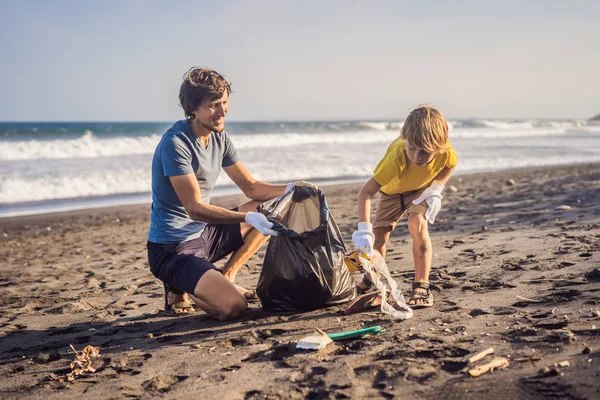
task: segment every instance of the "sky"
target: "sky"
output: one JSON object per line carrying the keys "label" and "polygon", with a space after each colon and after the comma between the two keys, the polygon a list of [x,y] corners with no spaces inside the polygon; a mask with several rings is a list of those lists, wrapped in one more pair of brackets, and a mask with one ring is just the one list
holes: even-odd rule
{"label": "sky", "polygon": [[228,121],[403,119],[411,109],[421,103],[435,104],[448,118],[588,118],[600,112],[600,1],[425,1],[288,1],[284,0],[190,1],[79,0],[75,1],[0,0],[0,121],[169,121],[184,118],[177,97],[183,74],[193,65],[213,68],[233,83]]}

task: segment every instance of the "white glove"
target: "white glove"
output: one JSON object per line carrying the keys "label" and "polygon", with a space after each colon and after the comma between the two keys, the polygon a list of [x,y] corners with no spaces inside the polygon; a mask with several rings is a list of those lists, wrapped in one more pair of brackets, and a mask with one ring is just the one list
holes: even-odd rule
{"label": "white glove", "polygon": [[297,181],[299,182],[289,183],[287,186],[285,190],[284,195],[288,193],[293,187],[298,186],[306,186],[314,188],[312,189],[317,189],[317,186],[312,183],[304,181]]}
{"label": "white glove", "polygon": [[268,221],[266,217],[262,213],[256,212],[248,212],[245,217],[245,221],[249,224],[255,228],[263,235],[268,235],[277,236],[279,232],[272,230],[273,224],[272,222]]}
{"label": "white glove", "polygon": [[432,183],[417,199],[413,200],[413,204],[419,204],[424,201],[426,201],[428,208],[425,214],[425,218],[431,223],[434,223],[435,219],[441,208],[441,200],[443,199],[442,192],[444,188],[444,184],[438,181],[434,180]]}
{"label": "white glove", "polygon": [[364,252],[369,257],[372,255],[373,251],[374,235],[372,231],[372,224],[367,222],[360,222],[358,225],[358,231],[354,232],[352,236],[352,242],[354,247]]}

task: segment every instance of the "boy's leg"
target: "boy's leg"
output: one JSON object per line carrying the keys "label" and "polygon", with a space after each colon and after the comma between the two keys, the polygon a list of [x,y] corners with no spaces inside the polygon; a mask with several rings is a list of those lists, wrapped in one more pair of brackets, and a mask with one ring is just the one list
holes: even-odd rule
{"label": "boy's leg", "polygon": [[[402,206],[401,195],[387,195],[379,191],[379,199],[373,224],[374,241],[373,245],[373,249],[377,251],[385,258],[386,253],[386,244],[397,223],[403,215],[405,211]],[[367,290],[370,286],[369,280],[364,280],[357,284],[358,290]]]}
{"label": "boy's leg", "polygon": [[[244,241],[243,245],[233,252],[225,265],[222,269],[223,276],[229,281],[236,286],[239,292],[243,294],[248,291],[247,290],[235,284],[235,278],[237,273],[250,257],[255,254],[262,245],[268,240],[268,236],[264,236],[250,225],[246,223],[240,223],[240,230]],[[255,212],[261,203],[258,201],[249,201],[238,206],[238,210],[241,212]]]}
{"label": "boy's leg", "polygon": [[[390,225],[385,227],[382,227],[373,229],[374,235],[374,243],[373,248],[377,251],[384,257],[386,253],[386,244],[393,229]],[[365,278],[363,276],[363,281],[360,281],[357,285],[358,289],[363,291],[369,289],[372,284],[368,279],[365,282]]]}
{"label": "boy's leg", "polygon": [[393,230],[393,226],[389,226],[385,227],[377,227],[373,230],[374,234],[374,250],[377,250],[384,258],[386,254],[386,244],[389,239],[390,235]]}
{"label": "boy's leg", "polygon": [[[429,275],[431,267],[432,253],[432,248],[430,238],[428,232],[428,225],[427,221],[423,215],[418,213],[410,213],[408,219],[408,229],[413,241],[413,245],[412,247],[415,270],[415,282],[421,282],[425,283],[429,282]],[[416,302],[410,303],[408,305],[423,304],[423,300],[416,300]],[[424,294],[426,294],[426,289],[415,288],[414,291],[420,291]]]}
{"label": "boy's leg", "polygon": [[374,250],[377,250],[384,258],[386,254],[386,245],[391,233],[395,228],[398,222],[402,217],[406,211],[403,200],[403,194],[393,195],[388,195],[382,192],[379,192],[379,199],[373,224],[374,240]]}

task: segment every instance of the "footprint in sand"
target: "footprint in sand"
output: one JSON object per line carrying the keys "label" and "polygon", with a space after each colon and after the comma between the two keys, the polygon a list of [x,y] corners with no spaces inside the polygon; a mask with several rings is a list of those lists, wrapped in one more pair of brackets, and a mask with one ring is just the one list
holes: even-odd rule
{"label": "footprint in sand", "polygon": [[247,392],[246,392],[243,398],[243,400],[257,400],[272,399],[270,398],[276,399],[281,397],[278,394],[274,395],[272,395],[269,393],[264,392],[260,390],[252,390]]}
{"label": "footprint in sand", "polygon": [[269,349],[251,353],[244,356],[241,361],[244,362],[261,362],[269,360],[270,361],[282,361],[291,356],[295,353],[296,349],[295,344],[288,343],[286,344],[275,344]]}
{"label": "footprint in sand", "polygon": [[135,310],[147,304],[140,303],[130,300],[129,301],[123,300],[117,300],[107,305],[106,308],[112,310],[117,310],[121,311],[128,310]]}
{"label": "footprint in sand", "polygon": [[160,393],[165,393],[171,390],[172,386],[188,378],[188,376],[163,375],[159,375],[143,383],[142,386],[149,394],[153,395],[157,395]]}
{"label": "footprint in sand", "polygon": [[231,372],[236,371],[242,368],[242,366],[240,365],[235,364],[225,367],[221,368],[221,371],[226,372]]}
{"label": "footprint in sand", "polygon": [[245,346],[257,344],[262,343],[267,339],[275,336],[279,336],[287,332],[286,330],[282,329],[260,329],[258,330],[253,330],[249,333],[245,335],[239,337],[233,338],[223,343],[228,345],[229,344],[232,346]]}
{"label": "footprint in sand", "polygon": [[153,356],[148,353],[143,354],[127,355],[121,358],[111,361],[110,368],[114,369],[118,374],[126,373],[134,375],[141,373],[140,369],[147,360]]}
{"label": "footprint in sand", "polygon": [[97,302],[89,301],[78,300],[60,306],[56,308],[48,310],[49,313],[60,314],[72,314],[94,310],[102,309],[103,308],[101,304]]}
{"label": "footprint in sand", "polygon": [[600,282],[600,271],[598,268],[594,268],[594,269],[588,272],[584,275],[586,279],[590,282]]}

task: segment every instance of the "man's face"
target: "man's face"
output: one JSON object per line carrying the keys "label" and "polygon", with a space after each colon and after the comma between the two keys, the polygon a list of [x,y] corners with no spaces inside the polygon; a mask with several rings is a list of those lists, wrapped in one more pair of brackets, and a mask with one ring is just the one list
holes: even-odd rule
{"label": "man's face", "polygon": [[424,150],[412,145],[407,141],[406,144],[406,150],[407,156],[411,162],[418,166],[422,166],[427,164],[432,161],[436,153],[431,153],[424,151]]}
{"label": "man's face", "polygon": [[228,111],[228,95],[226,91],[221,98],[216,100],[203,103],[194,111],[195,117],[194,121],[206,130],[213,132],[220,132],[224,130],[225,124],[225,117]]}

